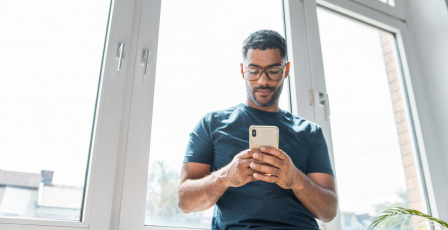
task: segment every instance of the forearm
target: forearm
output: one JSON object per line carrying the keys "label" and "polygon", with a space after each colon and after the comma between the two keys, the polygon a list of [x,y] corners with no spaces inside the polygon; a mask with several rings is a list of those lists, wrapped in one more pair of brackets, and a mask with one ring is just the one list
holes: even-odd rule
{"label": "forearm", "polygon": [[320,220],[324,222],[328,222],[334,219],[337,213],[337,199],[336,194],[332,191],[328,189],[321,187],[313,182],[312,180],[300,171],[298,169],[298,180],[297,186],[292,189],[296,196],[299,200],[310,212],[313,216]]}
{"label": "forearm", "polygon": [[178,205],[181,210],[185,213],[195,212],[202,211],[206,210],[214,205],[229,187],[226,182],[224,178],[219,176],[223,173],[219,170],[210,175],[201,179],[193,180],[187,180],[181,183],[178,189]]}

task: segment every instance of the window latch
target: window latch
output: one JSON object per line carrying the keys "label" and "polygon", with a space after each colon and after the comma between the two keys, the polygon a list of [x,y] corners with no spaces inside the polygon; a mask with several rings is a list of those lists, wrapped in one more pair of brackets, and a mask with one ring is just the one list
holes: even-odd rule
{"label": "window latch", "polygon": [[330,115],[329,102],[328,98],[328,94],[320,93],[319,91],[319,104],[323,106],[324,108],[324,112],[325,120],[327,120],[327,119]]}
{"label": "window latch", "polygon": [[120,71],[121,69],[122,61],[124,57],[124,55],[126,44],[124,43],[120,43],[118,46],[116,58],[118,59],[118,66],[117,71]]}
{"label": "window latch", "polygon": [[141,64],[144,65],[144,76],[146,76],[147,72],[148,63],[149,61],[150,51],[149,49],[145,50],[145,48],[142,52],[142,55]]}

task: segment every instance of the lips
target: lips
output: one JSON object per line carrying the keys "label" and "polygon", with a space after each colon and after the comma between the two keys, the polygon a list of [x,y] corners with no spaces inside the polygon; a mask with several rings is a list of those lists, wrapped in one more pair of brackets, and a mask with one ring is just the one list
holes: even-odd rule
{"label": "lips", "polygon": [[270,94],[272,91],[273,90],[259,90],[255,91],[260,95],[263,96],[267,95],[266,96]]}

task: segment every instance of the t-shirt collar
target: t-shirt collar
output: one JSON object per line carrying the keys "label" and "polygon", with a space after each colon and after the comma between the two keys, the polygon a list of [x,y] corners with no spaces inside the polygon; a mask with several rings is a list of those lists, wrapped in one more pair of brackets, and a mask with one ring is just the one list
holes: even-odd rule
{"label": "t-shirt collar", "polygon": [[244,109],[253,113],[259,114],[260,115],[273,116],[279,116],[285,113],[284,112],[281,108],[279,112],[272,112],[260,110],[249,106],[244,104],[245,103],[241,103],[241,105]]}

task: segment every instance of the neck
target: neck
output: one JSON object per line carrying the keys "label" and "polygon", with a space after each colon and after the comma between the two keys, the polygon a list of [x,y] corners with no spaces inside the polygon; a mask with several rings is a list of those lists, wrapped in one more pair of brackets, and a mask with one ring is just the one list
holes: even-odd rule
{"label": "neck", "polygon": [[269,106],[265,107],[262,107],[257,105],[252,101],[248,98],[246,98],[246,102],[245,103],[246,105],[259,110],[270,112],[280,112],[280,108],[278,106],[278,100],[273,104]]}

